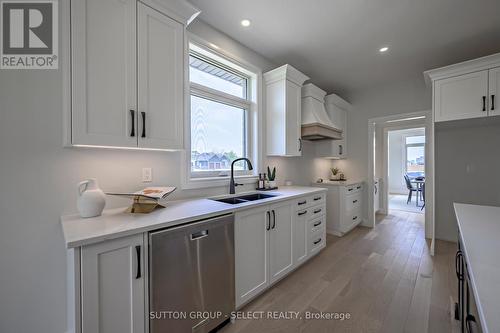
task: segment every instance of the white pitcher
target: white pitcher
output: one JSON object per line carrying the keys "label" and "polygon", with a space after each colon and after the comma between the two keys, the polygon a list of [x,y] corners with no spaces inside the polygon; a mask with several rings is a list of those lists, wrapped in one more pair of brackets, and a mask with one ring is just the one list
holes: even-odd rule
{"label": "white pitcher", "polygon": [[87,180],[80,182],[77,187],[78,193],[77,203],[77,207],[81,217],[86,218],[99,216],[101,215],[105,205],[105,194],[99,187],[96,179],[91,178]]}

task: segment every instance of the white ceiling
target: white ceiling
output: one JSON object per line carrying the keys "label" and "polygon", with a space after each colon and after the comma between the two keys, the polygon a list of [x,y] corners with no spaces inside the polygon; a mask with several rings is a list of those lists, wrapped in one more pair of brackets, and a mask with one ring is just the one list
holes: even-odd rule
{"label": "white ceiling", "polygon": [[[202,10],[201,19],[279,65],[289,63],[311,77],[312,81],[329,92],[352,93],[359,89],[419,76],[425,70],[493,53],[500,52],[500,0],[244,0],[190,0],[193,4]],[[243,28],[239,22],[245,18],[251,19],[251,27]],[[385,54],[379,54],[379,48],[387,44],[391,49]]]}

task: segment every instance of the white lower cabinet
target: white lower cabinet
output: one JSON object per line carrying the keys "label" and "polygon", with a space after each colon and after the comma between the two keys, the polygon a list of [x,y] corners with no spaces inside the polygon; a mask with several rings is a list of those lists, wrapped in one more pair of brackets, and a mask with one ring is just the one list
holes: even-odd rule
{"label": "white lower cabinet", "polygon": [[326,204],[329,208],[326,217],[326,230],[327,232],[337,236],[342,236],[364,221],[363,220],[363,204],[364,188],[363,183],[358,183],[349,185],[345,185],[322,183],[324,184],[315,184],[315,186],[328,187],[329,189],[327,193]]}
{"label": "white lower cabinet", "polygon": [[308,253],[307,244],[308,246],[308,219],[310,214],[307,209],[303,209],[294,212],[293,218],[294,246],[294,264],[300,264],[305,261],[306,261]]}
{"label": "white lower cabinet", "polygon": [[236,307],[239,308],[285,276],[316,253],[326,246],[325,209],[325,193],[308,196],[272,205],[235,213],[235,265]]}
{"label": "white lower cabinet", "polygon": [[280,279],[291,271],[293,267],[293,236],[292,213],[292,202],[286,202],[276,205],[270,206],[271,218],[271,222],[269,233],[269,252],[270,258],[269,262],[270,266],[270,284]]}
{"label": "white lower cabinet", "polygon": [[270,216],[269,207],[252,209],[235,214],[235,285],[236,305],[237,307],[245,303],[267,288],[269,284],[268,268],[269,266],[269,234]]}
{"label": "white lower cabinet", "polygon": [[146,315],[145,302],[144,255],[143,234],[132,236],[81,247],[81,333],[138,333],[145,332],[145,321]]}

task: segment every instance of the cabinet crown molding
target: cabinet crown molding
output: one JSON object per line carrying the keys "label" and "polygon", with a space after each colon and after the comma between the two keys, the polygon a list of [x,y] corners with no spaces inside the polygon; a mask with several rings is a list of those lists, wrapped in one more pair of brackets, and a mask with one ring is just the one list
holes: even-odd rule
{"label": "cabinet crown molding", "polygon": [[500,67],[500,53],[494,54],[479,58],[462,62],[439,68],[429,70],[424,72],[424,75],[427,85],[429,85],[434,81],[446,78],[465,74],[479,71],[489,69],[496,67]]}
{"label": "cabinet crown molding", "polygon": [[333,105],[339,108],[344,110],[348,110],[352,109],[352,105],[348,102],[339,96],[333,93],[328,95],[325,98],[325,104],[328,105]]}
{"label": "cabinet crown molding", "polygon": [[312,97],[312,98],[316,99],[322,103],[324,103],[324,99],[326,95],[326,92],[317,86],[312,83],[308,83],[302,87],[302,98]]}
{"label": "cabinet crown molding", "polygon": [[167,14],[173,18],[186,26],[190,24],[201,12],[200,10],[187,1],[183,0],[140,0],[145,4],[156,9],[161,10],[160,8],[167,10]]}
{"label": "cabinet crown molding", "polygon": [[264,78],[266,84],[267,84],[281,80],[288,80],[300,86],[310,78],[305,75],[290,65],[286,64],[263,74]]}

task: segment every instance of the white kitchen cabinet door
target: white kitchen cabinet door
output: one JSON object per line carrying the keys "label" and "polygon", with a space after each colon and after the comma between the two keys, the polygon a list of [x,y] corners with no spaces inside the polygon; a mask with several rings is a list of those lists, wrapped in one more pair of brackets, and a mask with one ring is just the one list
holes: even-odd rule
{"label": "white kitchen cabinet door", "polygon": [[292,211],[292,206],[290,202],[278,204],[269,207],[271,218],[271,225],[269,233],[269,258],[270,284],[278,280],[287,274],[293,267],[293,234]]}
{"label": "white kitchen cabinet door", "polygon": [[165,149],[181,149],[183,145],[183,110],[184,100],[183,96],[184,82],[184,26],[180,23],[143,4],[138,1],[138,110],[139,122],[138,133],[139,147]]}
{"label": "white kitchen cabinet door", "polygon": [[145,331],[145,299],[143,234],[127,237],[82,247],[81,254],[81,295],[82,333],[140,333]]}
{"label": "white kitchen cabinet door", "polygon": [[269,284],[268,272],[269,248],[269,234],[268,230],[270,222],[269,220],[268,207],[252,209],[235,214],[235,271],[236,307],[239,307],[267,288]]}
{"label": "white kitchen cabinet door", "polygon": [[293,213],[293,236],[294,234],[293,243],[293,259],[294,265],[299,265],[307,259],[308,227],[308,218],[310,215],[307,208],[303,210],[300,210]]}
{"label": "white kitchen cabinet door", "polygon": [[489,109],[489,115],[500,115],[498,101],[500,94],[500,67],[499,67],[489,70],[489,105],[488,103]]}
{"label": "white kitchen cabinet door", "polygon": [[137,132],[133,125],[137,125],[136,74],[136,0],[72,0],[71,5],[71,38],[72,120],[72,144],[130,147],[137,147]]}
{"label": "white kitchen cabinet door", "polygon": [[319,141],[315,143],[316,147],[316,157],[333,158],[347,158],[347,111],[340,108],[334,105],[329,104],[325,104],[327,112],[335,127],[342,130],[342,140],[327,140]]}
{"label": "white kitchen cabinet door", "polygon": [[288,64],[282,66],[264,74],[265,88],[266,111],[267,143],[267,155],[272,156],[301,156],[302,152],[301,129],[301,124],[302,84],[309,78]]}
{"label": "white kitchen cabinet door", "polygon": [[436,122],[454,120],[482,117],[488,116],[488,71],[485,70],[435,81],[434,90],[434,113]]}
{"label": "white kitchen cabinet door", "polygon": [[286,83],[286,99],[287,107],[285,131],[285,143],[286,147],[285,156],[302,156],[301,124],[301,92],[302,86],[287,80]]}

